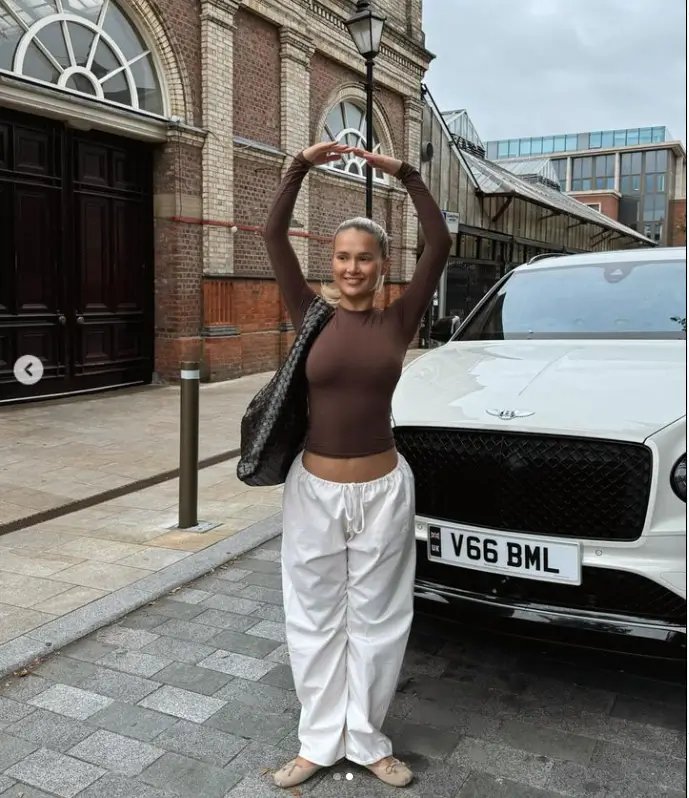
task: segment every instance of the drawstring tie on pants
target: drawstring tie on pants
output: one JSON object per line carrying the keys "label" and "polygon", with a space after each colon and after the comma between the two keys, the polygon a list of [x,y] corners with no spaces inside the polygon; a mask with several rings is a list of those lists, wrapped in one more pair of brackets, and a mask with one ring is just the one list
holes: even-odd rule
{"label": "drawstring tie on pants", "polygon": [[347,532],[350,538],[363,532],[365,527],[365,516],[363,490],[364,485],[357,483],[344,484],[344,501],[345,515],[347,523]]}

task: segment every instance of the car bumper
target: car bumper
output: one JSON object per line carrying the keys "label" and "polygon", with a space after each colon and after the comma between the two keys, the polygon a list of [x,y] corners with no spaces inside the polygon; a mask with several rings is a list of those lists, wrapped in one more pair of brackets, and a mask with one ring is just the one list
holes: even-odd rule
{"label": "car bumper", "polygon": [[[616,578],[636,578],[644,586],[652,586],[653,598],[648,602],[657,610],[659,600],[657,590],[670,600],[674,609],[665,617],[645,617],[642,611],[635,611],[630,600],[601,606],[583,606],[574,601],[569,593],[563,598],[562,588],[542,582],[522,581],[522,585],[534,586],[517,591],[520,595],[499,595],[511,591],[490,590],[488,584],[478,584],[474,578],[477,573],[485,575],[481,570],[470,572],[463,568],[439,564],[427,557],[428,524],[443,523],[417,516],[415,533],[417,544],[417,574],[415,593],[417,599],[462,610],[469,607],[485,616],[600,633],[686,645],[686,534],[650,536],[630,544],[589,541],[581,541],[582,564],[589,574],[594,574],[599,583],[614,584]],[[649,611],[649,616],[663,614]]]}
{"label": "car bumper", "polygon": [[686,646],[686,625],[677,625],[665,622],[599,612],[565,608],[508,599],[498,599],[421,579],[417,579],[415,585],[415,598],[460,609],[469,607],[478,608],[486,615],[497,619],[527,622],[599,633],[618,635]]}

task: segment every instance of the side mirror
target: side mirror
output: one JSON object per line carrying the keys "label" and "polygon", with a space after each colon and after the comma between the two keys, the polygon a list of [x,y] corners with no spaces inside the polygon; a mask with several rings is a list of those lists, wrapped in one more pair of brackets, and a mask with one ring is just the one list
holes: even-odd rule
{"label": "side mirror", "polygon": [[448,342],[458,327],[460,322],[457,316],[446,316],[440,318],[433,324],[430,335],[431,340],[443,344]]}

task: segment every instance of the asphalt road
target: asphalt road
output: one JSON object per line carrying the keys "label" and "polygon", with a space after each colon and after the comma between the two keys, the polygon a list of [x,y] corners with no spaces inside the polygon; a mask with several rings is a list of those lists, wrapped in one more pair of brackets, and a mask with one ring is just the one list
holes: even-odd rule
{"label": "asphalt road", "polygon": [[[70,646],[24,673],[0,682],[0,794],[5,798],[260,798],[279,794],[310,795],[319,798],[377,798],[395,793],[366,772],[345,761],[294,791],[279,791],[272,783],[269,772],[297,753],[298,704],[294,692],[284,639],[277,540]],[[418,778],[402,795],[430,798],[677,798],[686,795],[686,716],[685,661],[660,659],[646,648],[636,657],[512,638],[419,613],[387,725],[398,755],[411,764]]]}

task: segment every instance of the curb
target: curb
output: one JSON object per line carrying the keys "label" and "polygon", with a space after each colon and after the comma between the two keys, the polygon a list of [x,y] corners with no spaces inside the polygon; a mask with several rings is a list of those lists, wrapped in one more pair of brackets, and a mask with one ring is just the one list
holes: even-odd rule
{"label": "curb", "polygon": [[274,515],[155,573],[126,586],[12,640],[0,645],[0,679],[10,675],[16,671],[117,620],[129,613],[208,573],[223,564],[238,557],[278,536],[282,530],[281,511]]}

